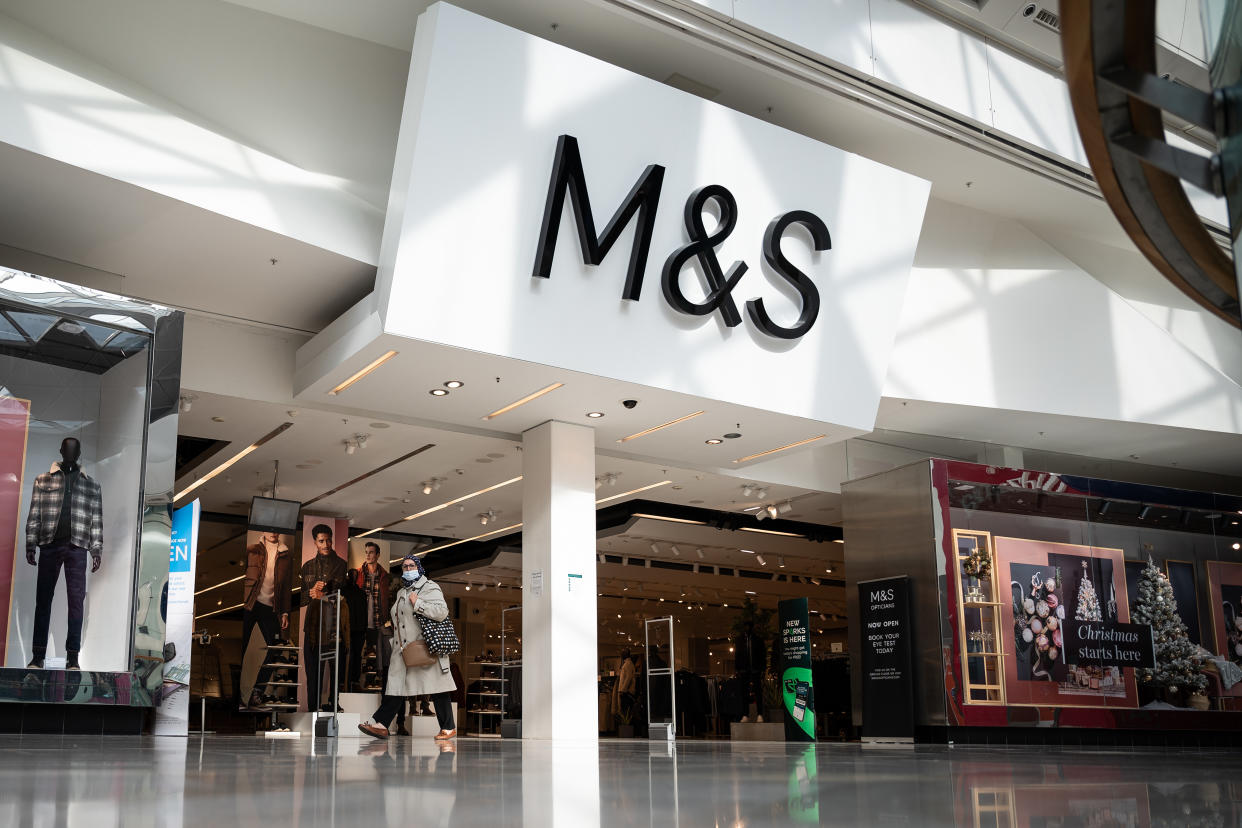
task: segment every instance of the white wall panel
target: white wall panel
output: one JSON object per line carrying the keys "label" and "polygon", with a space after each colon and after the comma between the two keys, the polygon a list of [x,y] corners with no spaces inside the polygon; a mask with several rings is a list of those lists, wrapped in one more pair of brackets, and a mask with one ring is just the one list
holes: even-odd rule
{"label": "white wall panel", "polygon": [[988,63],[990,94],[995,128],[1033,146],[1084,166],[1087,162],[1071,107],[1067,86],[1061,76],[1019,57],[989,41],[986,46]]}
{"label": "white wall panel", "polygon": [[988,68],[985,44],[982,38],[951,26],[944,20],[901,0],[871,0],[871,27],[877,79],[984,124],[992,124]]}
{"label": "white wall panel", "polygon": [[734,0],[734,14],[738,22],[776,37],[794,46],[867,75],[873,74],[870,13],[868,0],[817,0],[811,3],[804,0]]}
{"label": "white wall panel", "polygon": [[[412,72],[397,160],[410,166],[408,191],[395,192],[377,285],[387,333],[803,417],[849,429],[872,427],[895,320],[926,201],[926,182],[442,3],[435,5],[420,19],[418,43],[434,28],[429,64]],[[661,295],[660,272],[666,259],[688,242],[682,209],[692,191],[709,184],[725,185],[737,199],[738,219],[730,237],[713,249],[726,269],[741,259],[750,265],[734,294],[739,303],[760,295],[787,326],[800,307],[765,269],[760,248],[769,221],[791,209],[809,210],[824,220],[832,235],[832,249],[812,256],[800,234],[787,236],[782,249],[813,277],[823,299],[817,323],[802,339],[777,341],[758,332],[750,321],[728,329],[716,314],[694,317],[675,312]],[[622,300],[632,228],[598,267],[584,265],[569,203],[558,218],[560,233],[550,280],[531,276],[557,140],[562,133],[577,137],[597,229],[607,221],[648,164],[666,168],[641,301]],[[681,278],[696,301],[702,298],[700,278],[688,270]],[[788,382],[789,377],[816,377],[817,382]]]}

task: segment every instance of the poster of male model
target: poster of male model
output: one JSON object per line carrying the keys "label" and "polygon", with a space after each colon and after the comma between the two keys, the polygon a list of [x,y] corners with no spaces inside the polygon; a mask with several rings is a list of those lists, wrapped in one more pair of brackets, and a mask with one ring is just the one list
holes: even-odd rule
{"label": "poster of male model", "polygon": [[[301,690],[299,710],[316,711],[326,706],[333,697],[331,679],[335,673],[330,664],[321,663],[321,657],[334,651],[337,643],[329,634],[320,636],[321,617],[332,620],[321,611],[325,605],[324,598],[340,591],[344,585],[347,570],[346,557],[348,553],[348,519],[303,515],[302,562],[299,581],[300,628],[301,644],[299,677]],[[341,648],[337,649],[341,676],[346,674],[348,631],[348,613],[343,611],[340,615]]]}
{"label": "poster of male model", "polygon": [[30,401],[0,394],[0,665],[4,665],[8,633],[8,623],[18,538],[25,455],[30,406]]}
{"label": "poster of male model", "polygon": [[806,597],[779,601],[781,663],[781,679],[785,729],[786,741],[815,741],[815,706],[813,689],[808,604]]}
{"label": "poster of male model", "polygon": [[189,687],[191,668],[191,646],[193,631],[193,605],[198,534],[201,505],[198,499],[173,512],[166,606],[166,618],[162,693],[155,713],[154,735],[188,736]]}

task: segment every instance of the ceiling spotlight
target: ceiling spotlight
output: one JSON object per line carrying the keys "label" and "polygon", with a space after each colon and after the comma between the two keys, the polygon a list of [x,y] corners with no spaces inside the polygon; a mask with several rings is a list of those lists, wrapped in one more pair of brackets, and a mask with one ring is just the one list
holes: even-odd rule
{"label": "ceiling spotlight", "polygon": [[742,490],[743,496],[748,497],[752,494],[754,490],[751,485],[747,484],[742,486]]}
{"label": "ceiling spotlight", "polygon": [[459,380],[451,380],[444,383],[445,387],[451,389],[456,389],[464,386],[464,382]]}
{"label": "ceiling spotlight", "polygon": [[601,418],[605,416],[603,412],[595,411],[586,413],[586,418],[596,419]]}
{"label": "ceiling spotlight", "polygon": [[756,554],[755,560],[762,566],[766,566],[766,561],[764,557],[760,554]]}
{"label": "ceiling spotlight", "polygon": [[681,553],[678,547],[674,544],[675,545],[670,545],[670,550],[675,557],[680,557]]}
{"label": "ceiling spotlight", "polygon": [[479,593],[480,592],[485,591],[487,587],[486,583],[481,583],[478,588]]}
{"label": "ceiling spotlight", "polygon": [[767,509],[762,509],[756,513],[755,516],[758,521],[762,521],[768,517]]}
{"label": "ceiling spotlight", "polygon": [[1144,505],[1139,513],[1138,518],[1141,520],[1145,519],[1151,510],[1151,506],[1148,505]]}
{"label": "ceiling spotlight", "polygon": [[785,563],[782,555],[778,558],[778,564],[779,568],[785,568]]}
{"label": "ceiling spotlight", "polygon": [[833,570],[831,567],[827,567],[826,569],[826,573],[830,574],[834,571]]}
{"label": "ceiling spotlight", "polygon": [[811,579],[810,577],[810,582],[814,585],[818,586],[822,584],[821,583],[820,579],[812,577]]}
{"label": "ceiling spotlight", "polygon": [[704,553],[702,549],[703,548],[696,548],[696,554],[697,556],[700,560],[704,558]]}
{"label": "ceiling spotlight", "polygon": [[779,514],[787,514],[793,511],[792,501],[786,501],[785,503],[781,504],[777,507]]}
{"label": "ceiling spotlight", "polygon": [[345,449],[345,453],[348,455],[353,455],[357,448],[357,444],[352,440],[346,440],[343,441]]}
{"label": "ceiling spotlight", "polygon": [[432,485],[429,481],[422,484],[422,492],[424,495],[428,495],[434,490]]}
{"label": "ceiling spotlight", "polygon": [[598,559],[598,563],[602,564],[605,563],[605,557],[603,553],[598,553],[597,557]]}
{"label": "ceiling spotlight", "polygon": [[651,551],[655,554],[660,554],[660,550],[657,544],[653,542],[650,546]]}
{"label": "ceiling spotlight", "polygon": [[406,492],[406,497],[402,498],[402,502],[408,504],[411,500],[410,495],[411,493],[408,489]]}
{"label": "ceiling spotlight", "polygon": [[472,587],[471,584],[468,583],[465,587],[466,592],[467,591],[471,591]]}
{"label": "ceiling spotlight", "polygon": [[187,393],[179,395],[179,402],[178,409],[180,413],[189,413],[192,407],[193,401],[197,399],[197,395]]}
{"label": "ceiling spotlight", "polygon": [[755,493],[757,498],[761,500],[765,499],[767,494],[767,488],[758,488]]}
{"label": "ceiling spotlight", "polygon": [[448,390],[441,388],[433,388],[428,393],[433,396],[441,397],[446,396],[450,393]]}
{"label": "ceiling spotlight", "polygon": [[595,489],[598,490],[602,486],[603,482],[602,478],[596,476],[595,481]]}
{"label": "ceiling spotlight", "polygon": [[719,438],[712,438],[705,440],[705,444],[710,445],[717,445],[722,444],[723,440]]}
{"label": "ceiling spotlight", "polygon": [[765,509],[769,516],[773,518],[776,518],[778,514],[778,510],[777,506],[769,504]]}

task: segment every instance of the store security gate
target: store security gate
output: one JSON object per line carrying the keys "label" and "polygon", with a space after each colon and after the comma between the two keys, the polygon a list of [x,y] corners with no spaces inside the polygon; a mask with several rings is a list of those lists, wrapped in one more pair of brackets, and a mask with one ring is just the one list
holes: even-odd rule
{"label": "store security gate", "polygon": [[646,619],[645,624],[645,643],[648,735],[651,739],[671,741],[676,739],[676,705],[674,676],[673,617]]}

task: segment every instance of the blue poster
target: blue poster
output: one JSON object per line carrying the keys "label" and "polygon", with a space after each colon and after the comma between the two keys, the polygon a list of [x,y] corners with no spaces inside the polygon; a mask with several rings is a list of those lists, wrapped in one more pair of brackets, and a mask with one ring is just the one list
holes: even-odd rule
{"label": "blue poster", "polygon": [[173,511],[166,607],[165,659],[162,690],[156,711],[155,734],[186,736],[188,732],[189,689],[191,665],[190,657],[193,626],[193,607],[195,572],[201,503],[196,500]]}

